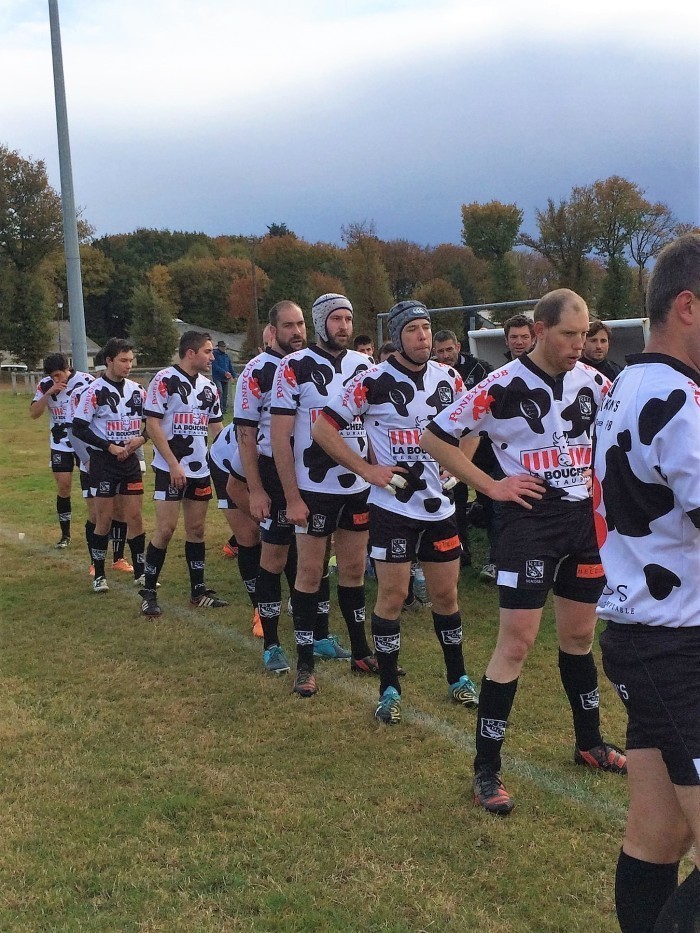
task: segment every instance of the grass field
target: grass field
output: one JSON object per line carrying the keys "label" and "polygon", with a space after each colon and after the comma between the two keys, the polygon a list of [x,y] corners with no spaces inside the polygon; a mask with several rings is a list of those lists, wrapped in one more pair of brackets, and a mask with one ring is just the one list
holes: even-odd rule
{"label": "grass field", "polygon": [[[291,696],[291,677],[272,679],[261,670],[261,644],[251,636],[250,609],[234,564],[220,557],[228,526],[213,508],[209,516],[208,583],[231,599],[231,609],[211,612],[189,609],[182,537],[172,543],[162,578],[163,618],[154,623],[139,617],[139,600],[130,581],[111,577],[109,594],[92,594],[83,535],[84,509],[75,485],[73,546],[56,553],[55,488],[48,467],[48,421],[28,418],[29,397],[0,392],[0,539],[2,575],[0,602],[0,930],[17,931],[464,931],[614,931],[613,878],[626,807],[625,779],[588,772],[573,765],[570,715],[559,680],[551,613],[525,669],[509,731],[503,778],[518,804],[510,819],[497,819],[473,807],[469,790],[475,714],[448,703],[440,654],[428,611],[403,623],[404,720],[398,728],[379,727],[372,718],[377,682],[355,678],[343,662],[320,665],[320,695],[309,701]],[[460,592],[468,670],[479,681],[496,637],[496,592],[465,571]],[[601,683],[604,729],[611,741],[623,741],[624,711],[606,681]],[[291,623],[284,615],[280,629],[287,652],[293,654]],[[344,626],[334,608],[331,630],[342,635]],[[152,502],[146,498],[146,529],[153,528]]]}

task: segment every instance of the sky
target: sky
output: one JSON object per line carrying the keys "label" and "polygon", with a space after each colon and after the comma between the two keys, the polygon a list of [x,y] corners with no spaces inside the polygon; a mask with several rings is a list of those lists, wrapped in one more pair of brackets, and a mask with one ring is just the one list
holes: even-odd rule
{"label": "sky", "polygon": [[[461,241],[461,204],[495,200],[519,205],[524,215],[523,230],[536,235],[536,211],[570,197],[572,189],[618,174],[640,186],[650,201],[666,203],[680,221],[700,226],[700,5],[682,0],[587,0],[583,3],[506,0],[247,0],[58,0],[76,204],[99,236],[149,228],[264,236],[268,224],[283,223],[307,241],[339,242],[343,225],[372,221],[381,239],[403,238],[425,245]],[[52,186],[60,189],[48,4],[45,0],[0,0],[0,144],[46,164]]]}

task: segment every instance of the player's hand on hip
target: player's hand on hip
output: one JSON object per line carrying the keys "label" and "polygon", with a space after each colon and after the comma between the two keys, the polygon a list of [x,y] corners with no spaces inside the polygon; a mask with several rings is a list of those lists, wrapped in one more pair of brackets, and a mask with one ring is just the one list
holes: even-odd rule
{"label": "player's hand on hip", "polygon": [[401,468],[387,465],[375,464],[369,464],[364,474],[364,478],[371,484],[379,487],[383,487],[395,494],[398,489],[405,487],[406,481],[402,474],[406,472]]}
{"label": "player's hand on hip", "polygon": [[510,501],[518,503],[527,509],[532,509],[532,505],[525,497],[537,500],[543,497],[546,485],[542,479],[528,474],[521,474],[514,476],[509,476],[495,482],[487,494],[496,501]]}

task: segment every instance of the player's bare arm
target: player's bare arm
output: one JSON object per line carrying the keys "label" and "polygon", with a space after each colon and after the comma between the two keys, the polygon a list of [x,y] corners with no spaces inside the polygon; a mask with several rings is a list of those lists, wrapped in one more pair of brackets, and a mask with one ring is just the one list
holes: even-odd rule
{"label": "player's bare arm", "polygon": [[249,492],[249,505],[251,517],[258,522],[268,518],[270,514],[270,498],[265,491],[261,480],[258,461],[259,453],[257,445],[257,428],[247,425],[237,424],[236,431],[239,452]]}
{"label": "player's bare arm", "polygon": [[385,487],[389,485],[397,473],[407,472],[401,468],[368,462],[348,446],[337,427],[325,416],[317,419],[312,430],[312,435],[314,439],[336,462],[350,470],[371,484],[377,486]]}

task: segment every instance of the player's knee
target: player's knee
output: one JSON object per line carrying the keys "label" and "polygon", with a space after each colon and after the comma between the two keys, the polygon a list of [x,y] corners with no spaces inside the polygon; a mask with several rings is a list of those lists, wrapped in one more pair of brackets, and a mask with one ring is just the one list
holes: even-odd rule
{"label": "player's knee", "polygon": [[694,841],[692,832],[685,819],[663,819],[650,821],[646,812],[642,818],[637,819],[631,809],[628,820],[623,847],[637,858],[657,864],[676,862],[682,859],[690,850]]}

